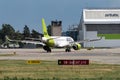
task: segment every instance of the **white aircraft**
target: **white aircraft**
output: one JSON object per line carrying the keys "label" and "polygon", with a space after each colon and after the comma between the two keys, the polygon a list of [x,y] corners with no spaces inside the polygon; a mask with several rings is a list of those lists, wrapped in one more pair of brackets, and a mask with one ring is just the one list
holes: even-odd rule
{"label": "white aircraft", "polygon": [[79,44],[84,42],[97,41],[102,39],[100,37],[100,39],[86,40],[75,42],[72,37],[64,36],[49,36],[47,30],[46,26],[45,21],[46,20],[42,19],[42,28],[44,37],[43,35],[42,39],[30,38],[33,40],[38,40],[36,41],[28,41],[24,40],[20,41],[16,40],[13,40],[9,39],[6,35],[6,39],[9,41],[14,41],[26,43],[30,43],[39,44],[43,45],[43,49],[48,52],[51,52],[51,47],[62,47],[67,48],[65,50],[66,52],[70,52],[72,47],[74,50],[79,50],[81,48],[81,44]]}

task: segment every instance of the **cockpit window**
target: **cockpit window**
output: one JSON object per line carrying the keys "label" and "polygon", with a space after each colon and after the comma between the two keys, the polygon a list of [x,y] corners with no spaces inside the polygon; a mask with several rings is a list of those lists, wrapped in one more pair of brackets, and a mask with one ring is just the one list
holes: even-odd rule
{"label": "cockpit window", "polygon": [[73,40],[71,38],[67,38],[67,41],[72,42]]}

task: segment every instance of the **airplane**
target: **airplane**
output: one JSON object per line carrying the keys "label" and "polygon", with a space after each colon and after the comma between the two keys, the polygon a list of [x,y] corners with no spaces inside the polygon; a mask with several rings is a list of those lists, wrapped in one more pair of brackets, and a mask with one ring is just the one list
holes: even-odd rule
{"label": "airplane", "polygon": [[54,47],[62,48],[66,48],[65,51],[66,52],[71,52],[71,48],[75,49],[73,50],[77,50],[81,49],[81,44],[79,43],[88,42],[101,40],[101,38],[99,39],[88,40],[84,40],[76,42],[74,41],[72,37],[66,36],[49,36],[47,30],[44,18],[42,18],[42,25],[43,35],[42,39],[30,38],[28,38],[32,40],[33,41],[28,41],[24,40],[20,41],[21,40],[13,40],[9,39],[6,35],[6,39],[9,41],[14,41],[26,43],[40,44],[43,45],[43,49],[48,52],[51,52],[51,48]]}

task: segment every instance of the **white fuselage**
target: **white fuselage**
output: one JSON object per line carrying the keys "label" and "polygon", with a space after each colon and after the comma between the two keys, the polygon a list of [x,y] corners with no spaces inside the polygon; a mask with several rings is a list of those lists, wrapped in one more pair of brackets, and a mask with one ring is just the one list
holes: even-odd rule
{"label": "white fuselage", "polygon": [[55,48],[56,47],[60,47],[71,46],[71,45],[74,41],[71,37],[63,36],[50,36],[50,38],[46,39],[48,38],[43,37],[42,39],[43,41],[47,41],[49,39],[53,39],[54,43]]}

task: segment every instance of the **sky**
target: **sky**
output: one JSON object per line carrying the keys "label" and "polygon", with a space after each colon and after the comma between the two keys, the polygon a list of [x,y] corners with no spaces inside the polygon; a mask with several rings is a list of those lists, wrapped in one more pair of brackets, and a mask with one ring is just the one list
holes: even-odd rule
{"label": "sky", "polygon": [[41,23],[41,19],[44,18],[47,26],[48,25],[52,23],[50,22],[53,20],[61,20],[62,22],[62,30],[65,31],[67,30],[69,25],[78,24],[79,24],[82,12],[83,9],[94,8],[120,8],[120,0],[0,0],[0,28],[2,28],[2,24],[9,24],[13,26],[16,31],[19,30],[21,32],[22,32],[25,25],[27,25],[30,29],[30,30],[34,29],[39,32],[42,33]]}

